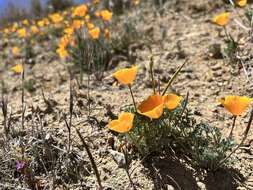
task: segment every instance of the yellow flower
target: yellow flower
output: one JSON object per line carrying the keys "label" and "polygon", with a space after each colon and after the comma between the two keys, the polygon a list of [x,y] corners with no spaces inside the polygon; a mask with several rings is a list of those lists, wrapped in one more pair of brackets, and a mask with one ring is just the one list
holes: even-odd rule
{"label": "yellow flower", "polygon": [[103,20],[106,21],[110,21],[112,17],[113,13],[107,10],[102,10],[101,12],[100,10],[100,15]]}
{"label": "yellow flower", "polygon": [[144,100],[138,107],[138,111],[139,113],[148,117],[151,119],[159,119],[163,112],[164,103],[163,98],[161,95],[157,94],[154,95],[150,96],[149,95],[148,99]]}
{"label": "yellow flower", "polygon": [[68,35],[72,35],[74,33],[74,29],[71,27],[66,28],[64,29],[64,33]]}
{"label": "yellow flower", "polygon": [[86,26],[89,30],[94,28],[96,26],[92,23],[88,22],[87,24],[86,22]]}
{"label": "yellow flower", "polygon": [[84,4],[82,5],[81,5],[77,7],[73,10],[72,17],[79,16],[80,17],[84,17],[86,14],[88,10],[88,7]]}
{"label": "yellow flower", "polygon": [[49,16],[53,23],[56,24],[60,23],[63,19],[63,18],[59,13],[55,13]]}
{"label": "yellow flower", "polygon": [[242,7],[246,6],[247,2],[247,0],[236,0],[236,4],[241,7]]}
{"label": "yellow flower", "polygon": [[100,0],[92,0],[93,5],[94,4],[96,4],[100,3]]}
{"label": "yellow flower", "polygon": [[13,47],[12,49],[12,53],[15,57],[16,56],[20,54],[20,49],[17,47]]}
{"label": "yellow flower", "polygon": [[20,38],[23,38],[27,36],[27,33],[25,28],[22,28],[18,30],[17,33]]}
{"label": "yellow flower", "polygon": [[44,27],[45,25],[45,24],[44,20],[41,20],[37,22],[37,25],[40,27]]}
{"label": "yellow flower", "polygon": [[104,36],[107,40],[108,39],[110,38],[110,34],[109,29],[105,28],[107,29],[104,29],[103,33],[104,31]]}
{"label": "yellow flower", "polygon": [[216,16],[212,19],[212,22],[220,26],[224,26],[227,25],[227,24],[229,20],[230,13],[228,12],[224,12],[226,13],[222,13]]}
{"label": "yellow flower", "polygon": [[32,33],[36,34],[37,32],[38,34],[39,30],[37,26],[32,26],[31,29]]}
{"label": "yellow flower", "polygon": [[250,105],[252,101],[252,98],[250,98],[242,96],[226,96],[226,97],[219,100],[219,101],[225,108],[226,109],[235,116],[238,116],[242,114]]}
{"label": "yellow flower", "polygon": [[138,68],[138,66],[132,66],[134,67],[122,69],[115,72],[113,75],[121,84],[127,85],[131,85],[133,82],[135,80]]}
{"label": "yellow flower", "polygon": [[91,37],[91,38],[95,40],[99,38],[100,34],[100,28],[99,27],[95,27],[97,28],[90,29],[88,32]]}
{"label": "yellow flower", "polygon": [[29,21],[26,19],[22,21],[22,25],[23,24],[27,26],[29,25]]}
{"label": "yellow flower", "polygon": [[125,133],[131,130],[133,126],[134,114],[126,112],[124,112],[120,114],[117,120],[113,120],[108,124],[108,128],[111,130],[115,131],[119,133]]}
{"label": "yellow flower", "polygon": [[12,71],[18,74],[22,73],[23,72],[23,68],[22,64],[18,64],[11,68]]}
{"label": "yellow flower", "polygon": [[67,50],[65,49],[67,48],[60,46],[62,47],[60,47],[56,50],[57,54],[61,57],[60,58],[64,59],[65,58],[69,55]]}
{"label": "yellow flower", "polygon": [[182,99],[183,98],[174,94],[169,94],[164,96],[163,97],[164,103],[166,107],[170,110],[172,110],[176,108],[180,103]]}

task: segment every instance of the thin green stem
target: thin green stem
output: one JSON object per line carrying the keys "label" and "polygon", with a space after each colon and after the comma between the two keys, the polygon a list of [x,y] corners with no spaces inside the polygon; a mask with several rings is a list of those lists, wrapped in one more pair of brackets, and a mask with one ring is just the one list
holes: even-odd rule
{"label": "thin green stem", "polygon": [[227,40],[230,41],[232,39],[233,40],[229,34],[226,27],[227,26],[223,26]]}
{"label": "thin green stem", "polygon": [[237,116],[233,116],[233,122],[232,126],[229,136],[230,139],[232,137],[234,128],[235,126]]}
{"label": "thin green stem", "polygon": [[251,114],[249,120],[247,124],[247,126],[244,133],[244,136],[241,141],[238,145],[229,155],[219,162],[215,168],[214,167],[214,171],[216,170],[230,158],[242,145],[246,139],[248,135],[253,119],[253,109],[252,107]]}
{"label": "thin green stem", "polygon": [[130,92],[133,102],[135,109],[136,113],[137,112],[137,108],[136,104],[132,90],[130,83],[128,86],[130,91]]}
{"label": "thin green stem", "polygon": [[179,73],[187,62],[188,62],[188,59],[186,59],[184,63],[179,67],[172,77],[167,84],[166,87],[163,92],[162,95],[165,95],[168,89],[174,81]]}
{"label": "thin green stem", "polygon": [[153,69],[153,62],[154,64],[153,60],[153,56],[151,56],[150,63],[150,73],[152,81],[152,83],[153,93],[156,94],[155,83]]}

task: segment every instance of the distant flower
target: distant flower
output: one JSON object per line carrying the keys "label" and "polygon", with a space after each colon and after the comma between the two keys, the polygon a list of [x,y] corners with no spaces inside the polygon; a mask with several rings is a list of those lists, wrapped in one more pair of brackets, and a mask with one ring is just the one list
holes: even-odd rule
{"label": "distant flower", "polygon": [[72,17],[77,17],[75,16],[83,17],[87,14],[88,8],[85,4],[78,6],[73,10]]}
{"label": "distant flower", "polygon": [[132,0],[132,2],[134,5],[138,5],[140,2],[140,0]]}
{"label": "distant flower", "polygon": [[247,0],[236,0],[236,4],[241,7],[242,7],[246,6],[247,2]]}
{"label": "distant flower", "polygon": [[164,96],[163,97],[165,106],[170,110],[172,110],[176,108],[180,103],[182,99],[183,98],[174,94],[169,94]]}
{"label": "distant flower", "polygon": [[64,59],[65,58],[69,55],[68,52],[65,47],[59,47],[56,51],[60,58]]}
{"label": "distant flower", "polygon": [[100,28],[99,27],[95,27],[95,28],[89,30],[88,32],[91,37],[91,38],[95,40],[99,38],[100,34]]}
{"label": "distant flower", "polygon": [[22,73],[23,72],[23,68],[22,64],[18,64],[11,68],[12,71],[18,74]]}
{"label": "distant flower", "polygon": [[250,105],[252,101],[252,98],[245,97],[241,96],[226,96],[226,97],[219,100],[219,101],[225,108],[226,109],[235,116],[238,116],[242,114]]}
{"label": "distant flower", "polygon": [[27,36],[27,32],[25,28],[20,28],[22,29],[17,30],[18,37],[23,38],[25,38]]}
{"label": "distant flower", "polygon": [[12,53],[14,56],[18,56],[20,53],[20,49],[19,48],[15,46],[15,47],[12,48]]}
{"label": "distant flower", "polygon": [[16,170],[19,171],[23,170],[25,168],[26,164],[24,161],[17,161],[16,164]]}
{"label": "distant flower", "polygon": [[31,25],[31,30],[33,34],[35,34],[39,32],[39,31],[38,27],[33,25],[32,27]]}
{"label": "distant flower", "polygon": [[110,33],[109,29],[105,28],[107,29],[104,29],[103,33],[104,31],[104,37],[107,39],[111,38],[110,37]]}
{"label": "distant flower", "polygon": [[93,5],[94,4],[96,4],[100,3],[100,0],[92,0]]}
{"label": "distant flower", "polygon": [[132,84],[136,77],[137,72],[138,68],[138,66],[134,66],[130,68],[121,69],[115,72],[113,75],[121,84],[128,85]]}
{"label": "distant flower", "polygon": [[117,120],[113,120],[108,124],[108,128],[111,130],[115,131],[119,133],[125,133],[131,130],[133,126],[134,114],[126,112],[124,112],[120,114]]}
{"label": "distant flower", "polygon": [[89,22],[87,22],[86,25],[86,27],[90,30],[94,28],[95,26],[93,23]]}
{"label": "distant flower", "polygon": [[213,16],[212,22],[220,26],[224,26],[227,25],[227,24],[229,20],[230,13],[229,12],[226,12],[222,13],[214,17]]}
{"label": "distant flower", "polygon": [[29,21],[26,19],[22,21],[22,24],[28,26],[29,25]]}
{"label": "distant flower", "polygon": [[103,20],[106,21],[110,21],[112,17],[113,13],[107,10],[102,10],[101,12],[100,10],[100,15]]}
{"label": "distant flower", "polygon": [[160,118],[163,112],[164,103],[163,98],[161,95],[157,94],[147,97],[149,98],[145,100],[138,106],[138,111],[139,113],[148,117],[151,119],[156,119]]}
{"label": "distant flower", "polygon": [[57,24],[61,22],[62,20],[63,22],[63,17],[58,13],[53,13],[55,14],[51,14],[49,17],[55,25],[56,24]]}
{"label": "distant flower", "polygon": [[64,33],[68,35],[72,35],[74,33],[74,29],[71,27],[66,28],[64,29]]}
{"label": "distant flower", "polygon": [[82,25],[82,22],[80,20],[76,19],[74,21],[73,19],[72,27],[75,29],[80,29]]}

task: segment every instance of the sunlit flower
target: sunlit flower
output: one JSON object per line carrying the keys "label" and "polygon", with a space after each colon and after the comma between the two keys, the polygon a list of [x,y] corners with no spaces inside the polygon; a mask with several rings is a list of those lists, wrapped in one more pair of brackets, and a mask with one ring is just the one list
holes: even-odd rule
{"label": "sunlit flower", "polygon": [[81,5],[77,7],[73,10],[72,17],[79,16],[80,17],[84,17],[86,14],[88,10],[88,7],[84,4],[82,5]]}
{"label": "sunlit flower", "polygon": [[27,26],[29,25],[29,21],[26,19],[22,21],[22,25],[23,24]]}
{"label": "sunlit flower", "polygon": [[95,40],[99,38],[100,34],[100,28],[99,27],[95,27],[95,28],[89,30],[88,32],[91,37],[91,38]]}
{"label": "sunlit flower", "polygon": [[38,27],[33,25],[32,27],[31,25],[31,29],[32,33],[36,34],[36,33],[40,32],[39,31]]}
{"label": "sunlit flower", "polygon": [[68,52],[65,47],[59,47],[56,51],[60,58],[64,59],[65,58],[69,55]]}
{"label": "sunlit flower", "polygon": [[177,108],[180,103],[182,99],[183,98],[174,94],[168,94],[164,96],[163,95],[164,104],[166,107],[167,108],[170,110],[172,110],[176,108]]}
{"label": "sunlit flower", "polygon": [[101,10],[100,13],[101,18],[105,21],[110,21],[112,17],[113,13],[107,10]]}
{"label": "sunlit flower", "polygon": [[100,0],[92,0],[93,5],[94,4],[96,4],[100,3]]}
{"label": "sunlit flower", "polygon": [[241,7],[242,7],[246,6],[247,2],[247,0],[236,0],[236,4]]}
{"label": "sunlit flower", "polygon": [[108,128],[111,130],[115,131],[119,133],[126,133],[131,130],[133,126],[134,114],[126,112],[124,112],[120,114],[117,120],[113,120],[108,124]]}
{"label": "sunlit flower", "polygon": [[63,21],[63,18],[59,13],[55,13],[49,16],[53,23],[56,24],[61,23],[59,22]]}
{"label": "sunlit flower", "polygon": [[23,72],[23,68],[22,64],[18,64],[11,68],[12,71],[18,74],[22,73]]}
{"label": "sunlit flower", "polygon": [[19,48],[15,46],[15,47],[12,48],[12,53],[14,56],[18,56],[20,53],[20,49]]}
{"label": "sunlit flower", "polygon": [[72,35],[74,33],[74,29],[71,27],[66,28],[64,29],[64,33],[68,35]]}
{"label": "sunlit flower", "polygon": [[230,13],[228,12],[224,12],[226,13],[222,13],[214,17],[213,16],[212,22],[220,26],[224,26],[227,25],[227,24],[229,20]]}
{"label": "sunlit flower", "polygon": [[72,26],[74,29],[80,29],[82,25],[82,22],[81,21],[76,19],[76,20],[73,21]]}
{"label": "sunlit flower", "polygon": [[219,101],[225,108],[226,109],[235,116],[238,116],[242,114],[250,105],[252,101],[252,98],[250,98],[242,96],[226,96],[226,97],[219,100]]}
{"label": "sunlit flower", "polygon": [[157,94],[147,97],[149,98],[145,100],[138,106],[138,111],[139,113],[148,117],[151,119],[159,119],[163,112],[164,103],[163,98],[161,95]]}
{"label": "sunlit flower", "polygon": [[17,33],[20,38],[25,38],[27,36],[27,32],[25,28],[22,28],[18,30]]}
{"label": "sunlit flower", "polygon": [[121,84],[127,85],[131,85],[133,82],[135,80],[138,68],[138,66],[134,66],[130,68],[121,69],[115,72],[113,75]]}
{"label": "sunlit flower", "polygon": [[88,22],[87,24],[86,22],[86,26],[89,30],[94,28],[96,26],[92,23]]}
{"label": "sunlit flower", "polygon": [[104,37],[107,39],[111,38],[110,37],[110,33],[109,29],[105,28],[107,29],[104,29],[103,33],[104,31]]}

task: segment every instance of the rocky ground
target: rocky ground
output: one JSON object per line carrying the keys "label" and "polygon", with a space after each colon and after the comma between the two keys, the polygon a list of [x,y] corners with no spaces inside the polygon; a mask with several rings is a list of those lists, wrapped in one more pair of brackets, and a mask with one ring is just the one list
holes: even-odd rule
{"label": "rocky ground", "polygon": [[[220,1],[215,2],[206,0],[200,1],[169,1],[162,15],[149,7],[144,7],[142,11],[143,17],[138,27],[143,28],[151,33],[154,39],[155,43],[150,44],[154,57],[155,77],[162,79],[161,87],[163,87],[177,68],[187,59],[190,59],[170,89],[184,97],[189,91],[189,98],[190,106],[198,120],[207,122],[222,129],[224,135],[228,135],[232,121],[230,114],[218,105],[218,99],[230,94],[252,96],[252,90],[250,85],[251,79],[248,80],[242,67],[238,64],[232,64],[228,59],[212,56],[214,44],[220,44],[224,46],[225,35],[222,29],[210,23],[210,18],[227,7]],[[83,136],[87,138],[96,161],[101,177],[103,185],[109,189],[132,189],[124,170],[115,163],[110,152],[110,139],[115,137],[106,127],[108,120],[108,109],[117,114],[122,106],[131,103],[131,98],[128,91],[125,87],[117,85],[111,75],[115,71],[130,64],[122,61],[113,69],[105,72],[105,77],[102,81],[98,81],[92,76],[90,87],[91,105],[91,116],[96,119],[99,123],[87,124],[88,111],[87,104],[87,77],[85,77],[83,88],[79,88],[74,80],[74,108],[73,125],[80,130]],[[194,169],[179,161],[168,156],[151,158],[147,164],[138,159],[132,160],[130,172],[137,189],[175,189],[190,190],[201,189],[214,190],[253,189],[253,131],[252,129],[244,147],[237,151],[235,157],[237,161],[232,169],[219,171],[215,173],[205,173],[204,177]],[[59,147],[67,142],[67,129],[63,118],[63,113],[68,114],[69,96],[69,76],[65,64],[56,57],[53,52],[49,52],[50,42],[43,44],[37,44],[33,47],[37,55],[35,65],[26,65],[26,79],[34,79],[36,83],[32,92],[25,92],[26,114],[25,128],[32,128],[35,116],[34,111],[43,118],[40,131],[44,134],[50,134],[48,138],[52,140]],[[11,57],[6,59],[1,58],[0,65],[0,79],[5,82],[9,93],[8,97],[13,114],[15,130],[20,127],[21,105],[21,79],[19,75],[15,75],[8,70],[10,62],[17,61]],[[142,48],[136,49],[135,54],[137,58],[136,63],[140,67],[136,81],[132,87],[137,101],[140,102],[152,92],[148,70],[151,53],[144,44]],[[95,177],[90,166],[84,166],[87,170],[83,179],[83,184],[57,186],[58,189],[94,189]],[[244,114],[244,116],[238,119],[234,135],[238,143],[245,128],[249,114]],[[47,184],[52,187],[52,170],[42,176],[37,176],[41,183]],[[230,31],[236,36],[247,33],[242,30],[232,21]],[[78,151],[77,147],[80,143],[74,131],[72,137],[72,143],[76,145],[74,150]],[[52,110],[48,110],[42,95],[42,88],[46,99],[52,102]],[[85,152],[78,152],[83,158],[84,164],[88,165],[88,158]],[[4,174],[0,173],[0,187],[10,182],[4,180]],[[6,161],[7,155],[3,155],[1,160],[3,166]],[[166,31],[166,36],[162,37],[162,31]],[[6,172],[6,175],[12,175],[12,172]],[[10,185],[8,189],[16,189]],[[253,52],[248,50],[250,57]],[[241,15],[243,10],[238,10]],[[250,65],[250,60],[246,63]],[[1,139],[0,143],[5,143]]]}

